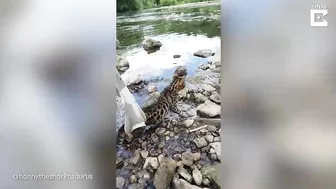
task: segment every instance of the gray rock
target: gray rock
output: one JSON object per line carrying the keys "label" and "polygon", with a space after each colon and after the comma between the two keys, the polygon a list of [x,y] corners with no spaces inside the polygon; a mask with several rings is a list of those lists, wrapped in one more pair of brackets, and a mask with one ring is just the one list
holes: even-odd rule
{"label": "gray rock", "polygon": [[209,179],[205,178],[203,178],[202,183],[204,186],[210,186],[210,182]]}
{"label": "gray rock", "polygon": [[204,167],[200,170],[202,175],[203,175],[203,178],[207,178],[211,182],[210,185],[213,185],[217,187],[215,188],[220,188],[220,182],[219,178],[220,170],[220,164],[216,164],[218,165],[213,165]]}
{"label": "gray rock", "polygon": [[154,39],[149,39],[151,38],[144,40],[142,43],[143,49],[149,53],[151,53],[155,52],[161,48],[163,44],[159,41]]}
{"label": "gray rock", "polygon": [[174,57],[172,58],[180,58],[182,56],[178,54],[176,54],[172,56]]}
{"label": "gray rock", "polygon": [[179,175],[180,175],[186,180],[189,182],[192,182],[192,178],[191,174],[189,174],[187,170],[182,167],[179,167],[178,170]]}
{"label": "gray rock", "polygon": [[218,155],[217,157],[216,153],[211,153],[210,155],[210,159],[215,161],[218,160]]}
{"label": "gray rock", "polygon": [[216,117],[220,117],[221,111],[221,107],[218,105],[208,100],[204,103],[198,106],[197,109],[197,115],[199,115],[201,117],[212,118]]}
{"label": "gray rock", "polygon": [[214,140],[214,142],[220,142],[220,140],[221,142],[220,137],[215,137]]}
{"label": "gray rock", "polygon": [[209,92],[213,92],[217,90],[212,86],[208,84],[201,84],[200,87],[202,89],[205,91]]}
{"label": "gray rock", "polygon": [[116,66],[117,70],[123,72],[127,70],[127,68],[128,70],[130,66],[129,65],[129,61],[128,63],[127,59],[124,58],[117,55],[117,61]]}
{"label": "gray rock", "polygon": [[154,142],[158,142],[159,138],[158,137],[154,132],[151,136],[151,138],[153,141]]}
{"label": "gray rock", "polygon": [[202,183],[202,176],[201,172],[197,169],[194,169],[192,172],[192,176],[194,180],[194,181],[197,185],[201,185]]}
{"label": "gray rock", "polygon": [[149,180],[150,178],[150,174],[146,172],[143,176],[144,179]]}
{"label": "gray rock", "polygon": [[213,142],[214,139],[213,135],[206,135],[205,138],[205,140],[209,143]]}
{"label": "gray rock", "polygon": [[194,155],[190,152],[185,152],[183,153],[182,154],[182,158],[181,156],[182,162],[183,164],[189,166],[193,165],[194,159]]}
{"label": "gray rock", "polygon": [[135,183],[130,185],[129,184],[128,189],[141,189],[144,188],[140,185],[142,184],[137,183]]}
{"label": "gray rock", "polygon": [[164,158],[162,161],[162,162],[159,167],[155,173],[153,181],[154,185],[156,189],[167,189],[173,179],[173,178],[177,165],[176,161],[170,158]]}
{"label": "gray rock", "polygon": [[210,100],[218,104],[221,104],[221,100],[220,95],[216,92],[215,92],[210,96]]}
{"label": "gray rock", "polygon": [[164,158],[164,155],[162,154],[158,156],[158,160],[159,164],[161,164]]}
{"label": "gray rock", "polygon": [[137,182],[137,177],[135,175],[131,175],[131,177],[129,179],[130,183],[132,183],[132,184]]}
{"label": "gray rock", "polygon": [[155,133],[159,135],[163,134],[166,130],[165,128],[161,127],[159,128],[157,128],[155,132]]}
{"label": "gray rock", "polygon": [[140,159],[140,149],[137,149],[134,154],[134,155],[130,160],[131,163],[135,165],[137,165],[139,163]]}
{"label": "gray rock", "polygon": [[215,143],[210,143],[210,145],[216,152],[216,156],[217,154],[218,159],[221,159],[221,142],[213,142]]}
{"label": "gray rock", "polygon": [[212,62],[211,65],[213,65],[217,68],[221,67],[221,61],[214,61],[216,62]]}
{"label": "gray rock", "polygon": [[194,120],[192,119],[188,119],[184,121],[183,124],[187,127],[189,127],[193,125],[194,124]]}
{"label": "gray rock", "polygon": [[208,131],[212,132],[216,132],[217,131],[217,127],[212,125],[208,125],[207,128]]}
{"label": "gray rock", "polygon": [[197,68],[204,70],[205,70],[209,69],[209,65],[207,64],[203,64],[201,65]]}
{"label": "gray rock", "polygon": [[145,159],[148,157],[149,152],[146,150],[142,150],[141,153],[141,157]]}
{"label": "gray rock", "polygon": [[195,185],[193,185],[186,181],[182,179],[179,179],[175,184],[175,188],[178,189],[202,189],[202,188]]}
{"label": "gray rock", "polygon": [[200,93],[196,93],[194,94],[195,98],[195,101],[198,103],[203,103],[207,101],[209,99],[207,97]]}
{"label": "gray rock", "polygon": [[196,144],[197,148],[201,148],[207,146],[207,141],[203,138],[196,138],[192,141]]}
{"label": "gray rock", "polygon": [[193,153],[194,162],[195,161],[199,161],[201,158],[201,153],[197,152],[198,153]]}
{"label": "gray rock", "polygon": [[149,84],[147,89],[149,93],[152,93],[157,91],[157,87],[153,84]]}
{"label": "gray rock", "polygon": [[194,53],[194,57],[195,56],[203,58],[206,58],[212,56],[213,56],[216,54],[214,53],[209,49],[202,49],[204,50],[200,50]]}
{"label": "gray rock", "polygon": [[143,169],[148,169],[146,168],[150,167],[154,169],[157,169],[159,167],[159,163],[157,158],[155,157],[147,157],[143,167]]}
{"label": "gray rock", "polygon": [[182,156],[181,154],[174,154],[173,157],[173,159],[177,161],[181,160]]}
{"label": "gray rock", "polygon": [[125,180],[126,182],[125,178],[121,177],[117,177],[116,180],[116,186],[118,189],[122,188],[125,184]]}

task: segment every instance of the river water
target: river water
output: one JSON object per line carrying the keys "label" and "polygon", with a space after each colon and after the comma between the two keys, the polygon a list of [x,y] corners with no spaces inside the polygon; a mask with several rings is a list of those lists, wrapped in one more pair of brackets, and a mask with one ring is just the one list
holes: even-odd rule
{"label": "river water", "polygon": [[[220,5],[217,3],[209,3],[205,4],[194,4],[166,8],[145,10],[140,12],[126,13],[117,15],[117,38],[120,43],[120,47],[117,52],[118,55],[122,56],[128,60],[131,68],[121,76],[126,83],[140,76],[145,79],[168,79],[168,81],[156,83],[159,91],[163,90],[172,75],[174,68],[180,65],[184,65],[188,68],[188,77],[195,75],[198,66],[208,62],[209,58],[201,58],[193,56],[193,53],[202,49],[211,49],[215,54],[214,59],[220,60]],[[152,38],[161,41],[163,45],[160,50],[152,54],[148,54],[142,49],[141,42],[147,38]],[[143,104],[146,98],[138,94],[133,94],[140,105]],[[182,55],[177,60],[172,57],[176,54]]]}

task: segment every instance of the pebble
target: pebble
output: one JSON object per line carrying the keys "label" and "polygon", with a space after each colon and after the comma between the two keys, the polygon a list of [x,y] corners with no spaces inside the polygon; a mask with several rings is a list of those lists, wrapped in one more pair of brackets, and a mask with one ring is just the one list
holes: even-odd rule
{"label": "pebble", "polygon": [[177,161],[181,160],[182,156],[181,154],[174,154],[173,157],[173,159]]}
{"label": "pebble", "polygon": [[159,127],[161,128],[157,128],[155,132],[158,136],[159,135],[163,134],[166,130],[165,128]]}
{"label": "pebble", "polygon": [[144,179],[149,180],[150,178],[150,174],[146,172],[143,176]]}
{"label": "pebble", "polygon": [[162,154],[158,156],[159,165],[160,164],[161,164],[164,157],[164,155]]}
{"label": "pebble", "polygon": [[149,152],[146,150],[142,150],[141,153],[141,157],[145,159],[148,157]]}
{"label": "pebble", "polygon": [[187,127],[189,127],[193,125],[194,124],[194,120],[192,119],[188,119],[184,121],[183,124]]}
{"label": "pebble", "polygon": [[157,169],[159,165],[158,159],[155,157],[147,157],[143,167],[143,169],[148,169],[146,168],[150,167],[154,169]]}
{"label": "pebble", "polygon": [[151,138],[153,141],[154,142],[158,142],[159,138],[158,137],[154,132],[151,136]]}
{"label": "pebble", "polygon": [[192,177],[188,172],[187,170],[182,167],[179,167],[178,170],[179,175],[180,175],[186,180],[189,182],[192,182]]}
{"label": "pebble", "polygon": [[201,185],[202,183],[202,176],[201,172],[197,169],[194,169],[192,172],[192,176],[194,180],[194,181],[197,185]]}
{"label": "pebble", "polygon": [[116,187],[120,189],[121,188],[124,186],[125,182],[125,178],[121,177],[117,177],[116,180]]}
{"label": "pebble", "polygon": [[203,138],[196,138],[192,141],[196,144],[197,148],[201,148],[207,146],[207,141]]}
{"label": "pebble", "polygon": [[215,137],[214,140],[214,142],[220,142],[220,137]]}
{"label": "pebble", "polygon": [[129,185],[128,189],[142,189],[142,188],[141,184],[137,183],[135,183],[130,185]]}
{"label": "pebble", "polygon": [[137,149],[134,154],[135,154],[133,158],[131,158],[130,162],[135,165],[137,165],[139,163],[140,159],[140,149]]}
{"label": "pebble", "polygon": [[185,152],[183,153],[182,154],[182,158],[181,156],[182,162],[183,164],[189,166],[193,165],[194,157],[192,153],[190,152]]}
{"label": "pebble", "polygon": [[132,184],[137,182],[137,177],[134,175],[132,175],[129,179],[130,183],[132,183]]}
{"label": "pebble", "polygon": [[202,182],[204,186],[210,186],[210,180],[206,178],[203,178]]}
{"label": "pebble", "polygon": [[199,161],[201,158],[201,153],[197,152],[198,153],[193,153],[193,157],[194,161]]}
{"label": "pebble", "polygon": [[212,132],[216,132],[217,131],[217,127],[212,125],[208,125],[207,128],[208,131]]}

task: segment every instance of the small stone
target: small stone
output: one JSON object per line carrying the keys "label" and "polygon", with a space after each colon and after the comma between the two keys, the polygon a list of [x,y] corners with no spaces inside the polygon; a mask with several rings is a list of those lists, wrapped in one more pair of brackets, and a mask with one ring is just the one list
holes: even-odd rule
{"label": "small stone", "polygon": [[141,157],[145,159],[148,157],[149,152],[146,150],[142,150],[141,153]]}
{"label": "small stone", "polygon": [[214,153],[210,154],[210,159],[215,161],[219,159],[218,158],[216,154],[217,153]]}
{"label": "small stone", "polygon": [[212,132],[216,132],[217,131],[217,127],[212,125],[208,125],[207,128],[208,131]]}
{"label": "small stone", "polygon": [[206,135],[205,138],[205,140],[209,143],[213,142],[214,141],[214,137],[211,135]]}
{"label": "small stone", "polygon": [[183,167],[183,165],[182,161],[178,161],[177,164],[178,167],[182,167],[181,166]]}
{"label": "small stone", "polygon": [[192,153],[190,152],[185,152],[183,153],[182,154],[182,158],[181,156],[182,162],[183,164],[189,166],[193,165],[194,157]]}
{"label": "small stone", "polygon": [[154,168],[152,169],[157,169],[159,165],[158,159],[155,157],[148,157],[145,162],[143,168],[143,169],[147,169],[149,167]]}
{"label": "small stone", "polygon": [[220,137],[215,137],[214,140],[214,142],[220,142]]}
{"label": "small stone", "polygon": [[149,86],[148,84],[148,89],[147,89],[149,93],[152,93],[157,91],[157,89],[155,85],[154,84],[150,84]]}
{"label": "small stone", "polygon": [[204,186],[210,186],[210,180],[206,178],[203,178],[202,182]]}
{"label": "small stone", "polygon": [[194,57],[195,56],[203,58],[206,58],[212,56],[213,56],[216,54],[214,53],[209,49],[202,49],[204,50],[200,50],[194,53]]}
{"label": "small stone", "polygon": [[194,124],[194,120],[192,119],[188,119],[184,121],[183,124],[187,127],[189,127],[193,125]]}
{"label": "small stone", "polygon": [[121,177],[117,177],[116,180],[116,187],[119,189],[120,189],[124,186],[125,182],[125,178]]}
{"label": "small stone", "polygon": [[175,188],[178,189],[203,189],[195,185],[193,185],[183,179],[179,179],[175,184]]}
{"label": "small stone", "polygon": [[151,138],[153,141],[154,142],[158,142],[159,138],[158,137],[154,132],[151,136]]}
{"label": "small stone", "polygon": [[143,176],[144,179],[149,180],[150,178],[150,174],[149,173],[145,173]]}
{"label": "small stone", "polygon": [[215,143],[210,143],[210,145],[216,152],[216,156],[217,154],[218,159],[221,159],[221,143],[219,142],[213,142]]}
{"label": "small stone", "polygon": [[198,152],[193,154],[194,161],[199,161],[201,158],[201,153]]}
{"label": "small stone", "polygon": [[159,127],[161,128],[157,128],[155,132],[158,136],[159,135],[163,134],[166,130],[165,128]]}
{"label": "small stone", "polygon": [[217,90],[212,86],[208,84],[201,84],[200,88],[204,90],[205,91],[209,92],[213,92]]}
{"label": "small stone", "polygon": [[141,145],[142,149],[147,150],[147,142],[143,142]]}
{"label": "small stone", "polygon": [[210,154],[215,153],[217,152],[212,148],[211,147],[209,153],[212,153]]}
{"label": "small stone", "polygon": [[137,149],[134,154],[134,156],[135,157],[131,158],[130,162],[135,165],[137,165],[139,163],[140,159],[140,149]]}
{"label": "small stone", "polygon": [[186,180],[189,182],[192,182],[192,177],[188,172],[187,170],[182,167],[179,167],[178,170],[179,175],[180,175]]}
{"label": "small stone", "polygon": [[207,146],[207,141],[203,138],[196,138],[192,141],[196,144],[197,148],[201,148]]}
{"label": "small stone", "polygon": [[142,188],[141,184],[137,183],[135,183],[130,185],[129,184],[128,189],[142,189]]}
{"label": "small stone", "polygon": [[197,185],[201,185],[202,183],[202,176],[201,172],[197,169],[194,169],[192,172],[192,176],[194,180],[194,181]]}
{"label": "small stone", "polygon": [[212,101],[209,100],[204,103],[198,106],[197,109],[197,115],[199,115],[201,117],[212,118],[216,117],[220,117],[221,111],[221,107],[217,104],[212,102]]}
{"label": "small stone", "polygon": [[132,184],[137,182],[137,177],[134,175],[132,175],[129,179],[130,183],[132,183]]}
{"label": "small stone", "polygon": [[173,157],[173,159],[177,161],[181,160],[182,156],[181,154],[174,154]]}
{"label": "small stone", "polygon": [[178,54],[176,54],[172,56],[174,57],[172,58],[180,58],[182,56]]}
{"label": "small stone", "polygon": [[209,69],[209,65],[207,64],[203,64],[201,65],[197,68],[204,70],[205,70]]}
{"label": "small stone", "polygon": [[207,97],[200,93],[196,93],[194,94],[195,98],[195,101],[198,103],[203,103],[207,101],[209,99]]}
{"label": "small stone", "polygon": [[220,95],[216,92],[215,92],[210,96],[210,100],[218,104],[221,104],[221,100]]}
{"label": "small stone", "polygon": [[206,129],[202,129],[201,128],[200,133],[207,133],[209,131]]}
{"label": "small stone", "polygon": [[160,164],[161,164],[164,157],[164,155],[162,154],[158,156],[159,165]]}
{"label": "small stone", "polygon": [[138,182],[138,183],[142,185],[146,183],[146,179],[142,178],[140,178]]}

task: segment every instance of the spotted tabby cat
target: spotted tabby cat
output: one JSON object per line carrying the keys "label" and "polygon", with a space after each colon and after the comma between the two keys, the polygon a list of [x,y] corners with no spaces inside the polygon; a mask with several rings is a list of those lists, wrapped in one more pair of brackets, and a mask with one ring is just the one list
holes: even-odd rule
{"label": "spotted tabby cat", "polygon": [[154,125],[162,122],[164,118],[167,114],[170,111],[180,114],[182,112],[176,108],[176,103],[178,99],[178,92],[185,88],[185,78],[187,74],[187,71],[185,67],[181,66],[178,66],[174,73],[172,82],[162,91],[157,101],[151,105],[147,107],[144,107],[143,110],[147,118],[146,125]]}

